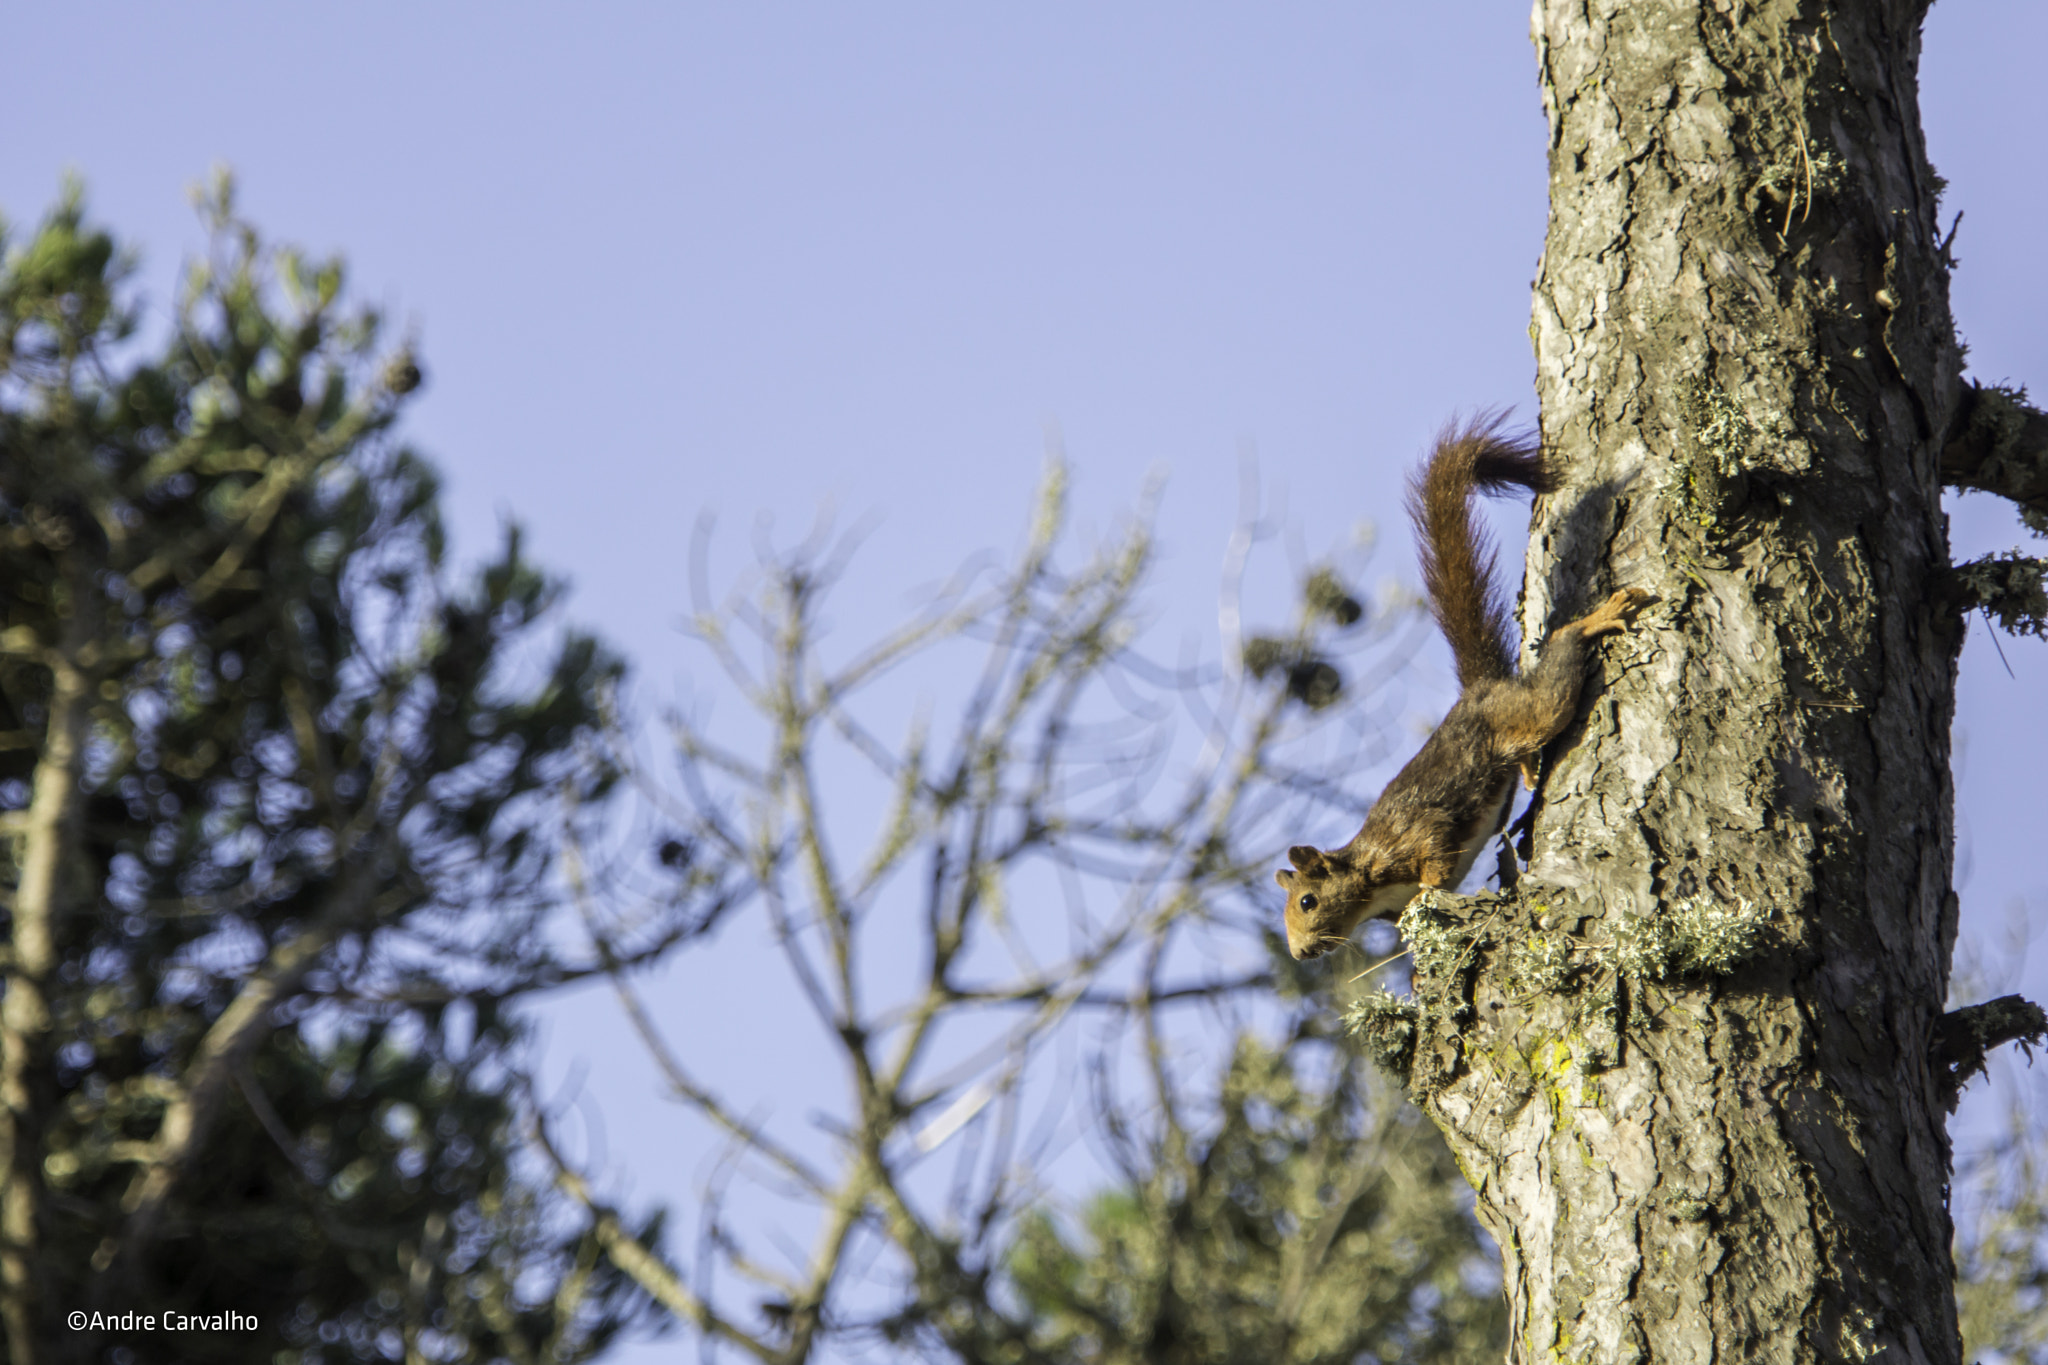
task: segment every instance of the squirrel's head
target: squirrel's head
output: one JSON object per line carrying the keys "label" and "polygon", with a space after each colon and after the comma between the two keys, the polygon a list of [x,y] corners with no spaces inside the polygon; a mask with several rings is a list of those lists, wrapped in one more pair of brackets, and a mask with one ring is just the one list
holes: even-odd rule
{"label": "squirrel's head", "polygon": [[1376,887],[1366,870],[1341,851],[1329,852],[1303,845],[1290,848],[1287,855],[1294,868],[1277,870],[1275,879],[1287,894],[1285,922],[1288,951],[1297,961],[1316,957],[1346,942],[1354,929],[1372,910]]}

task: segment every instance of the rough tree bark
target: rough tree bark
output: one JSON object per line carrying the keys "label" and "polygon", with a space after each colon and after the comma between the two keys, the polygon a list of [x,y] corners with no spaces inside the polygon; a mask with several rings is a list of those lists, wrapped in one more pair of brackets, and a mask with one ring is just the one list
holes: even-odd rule
{"label": "rough tree bark", "polygon": [[[1916,102],[1921,10],[1914,1],[1538,0],[1532,24],[1551,135],[1551,218],[1533,312],[1544,438],[1565,480],[1535,515],[1522,619],[1529,640],[1628,584],[1661,596],[1637,630],[1608,644],[1579,722],[1555,744],[1522,848],[1530,863],[1511,896],[1421,900],[1403,923],[1416,950],[1419,1017],[1385,1006],[1379,1036],[1403,1042],[1412,1088],[1450,1138],[1504,1254],[1514,1361],[1957,1361],[1945,1114],[1953,1099],[1957,1037],[1992,1042],[2038,1027],[2038,1010],[2010,1028],[1942,1023],[1955,923],[1949,737],[1962,604],[1947,552],[1939,485],[1968,464],[1972,407],[1948,307],[1946,250]],[[2032,426],[2005,423],[2007,455]]]}

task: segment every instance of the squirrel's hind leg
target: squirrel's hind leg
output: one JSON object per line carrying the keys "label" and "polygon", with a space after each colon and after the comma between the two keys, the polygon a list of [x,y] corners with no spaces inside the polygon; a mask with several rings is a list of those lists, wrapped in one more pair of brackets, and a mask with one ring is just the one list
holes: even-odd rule
{"label": "squirrel's hind leg", "polygon": [[1594,611],[1552,632],[1541,648],[1537,664],[1528,673],[1500,683],[1482,701],[1482,710],[1495,743],[1498,761],[1519,766],[1525,781],[1533,790],[1537,760],[1542,750],[1566,725],[1575,711],[1592,638],[1626,629],[1635,613],[1656,599],[1646,589],[1627,588],[1614,593]]}
{"label": "squirrel's hind leg", "polygon": [[1486,694],[1479,707],[1492,748],[1491,760],[1505,768],[1518,768],[1531,789],[1541,751],[1568,722],[1575,708],[1587,648],[1583,637],[1557,632],[1547,644],[1536,667],[1526,675],[1501,681]]}
{"label": "squirrel's hind leg", "polygon": [[1616,591],[1592,612],[1560,629],[1555,635],[1574,630],[1589,639],[1627,629],[1636,613],[1657,599],[1646,589],[1632,587]]}

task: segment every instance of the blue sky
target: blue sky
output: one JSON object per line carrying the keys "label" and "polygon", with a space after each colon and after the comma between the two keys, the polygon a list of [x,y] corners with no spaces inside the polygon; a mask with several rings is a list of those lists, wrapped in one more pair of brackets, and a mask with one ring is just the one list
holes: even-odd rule
{"label": "blue sky", "polygon": [[[246,211],[274,237],[350,257],[354,287],[418,333],[430,378],[409,433],[444,469],[458,552],[481,553],[506,511],[528,524],[534,554],[575,582],[572,610],[632,656],[648,708],[704,686],[681,635],[689,528],[706,509],[721,516],[713,571],[742,567],[758,518],[794,539],[827,504],[846,522],[880,517],[833,612],[849,640],[901,617],[910,594],[977,550],[1014,544],[1050,437],[1074,462],[1081,517],[1103,525],[1163,465],[1161,630],[1214,634],[1216,577],[1247,451],[1311,553],[1373,518],[1387,533],[1374,570],[1413,578],[1394,490],[1430,432],[1453,410],[1503,402],[1533,412],[1528,297],[1545,221],[1544,138],[1524,5],[1470,0],[1421,6],[1330,2],[1311,5],[313,5],[65,3],[10,14],[10,135],[0,156],[0,212],[32,222],[76,169],[99,217],[142,246],[155,299],[201,236],[183,192],[217,163],[235,168]],[[1928,19],[1922,98],[1932,153],[1964,221],[1953,298],[1977,378],[2048,381],[2048,268],[2037,239],[2048,204],[2048,97],[2032,64],[2048,44],[2048,8],[2026,0],[1950,0]],[[1964,936],[1982,942],[1989,985],[2048,997],[2048,954],[2010,949],[2008,906],[2048,913],[2039,774],[2048,761],[2048,646],[2006,639],[2003,664],[1976,625],[1963,661],[1957,742]],[[551,1064],[586,1063],[588,1089],[637,1192],[687,1202],[698,1172],[595,993],[552,1010]],[[2020,544],[2015,517],[1983,497],[1954,506],[1959,555]],[[677,978],[663,999],[680,1027],[716,1029],[719,983]],[[1449,671],[1433,663],[1416,708],[1448,704]],[[755,1039],[764,1059],[792,1045],[770,1032]]]}

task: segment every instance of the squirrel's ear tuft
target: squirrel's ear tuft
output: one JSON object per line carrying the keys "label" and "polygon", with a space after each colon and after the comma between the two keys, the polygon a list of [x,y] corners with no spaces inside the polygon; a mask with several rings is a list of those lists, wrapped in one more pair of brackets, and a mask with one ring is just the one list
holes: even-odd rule
{"label": "squirrel's ear tuft", "polygon": [[1305,845],[1296,845],[1288,849],[1288,858],[1296,869],[1312,874],[1321,873],[1324,869],[1325,857],[1321,850]]}
{"label": "squirrel's ear tuft", "polygon": [[1275,880],[1282,888],[1291,890],[1292,881],[1295,875],[1293,871],[1286,869],[1281,869],[1275,871]]}

